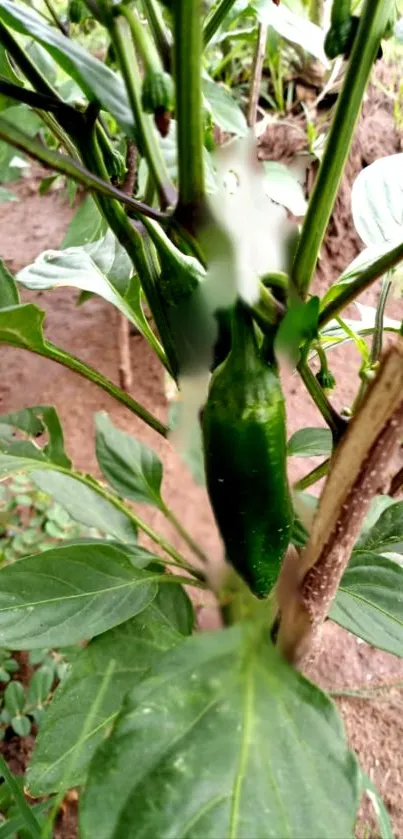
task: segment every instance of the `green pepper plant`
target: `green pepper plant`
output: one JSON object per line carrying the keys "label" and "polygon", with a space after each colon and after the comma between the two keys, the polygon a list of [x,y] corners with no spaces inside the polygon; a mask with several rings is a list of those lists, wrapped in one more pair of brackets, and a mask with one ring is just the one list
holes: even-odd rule
{"label": "green pepper plant", "polygon": [[[222,557],[208,556],[171,510],[163,494],[163,463],[150,447],[114,426],[105,413],[96,414],[95,447],[103,481],[75,469],[66,451],[60,422],[54,409],[41,405],[1,417],[0,477],[24,473],[93,535],[77,536],[0,568],[0,644],[9,651],[80,646],[67,674],[47,704],[25,782],[30,796],[52,796],[47,817],[39,822],[4,765],[1,769],[28,833],[48,838],[66,790],[80,788],[79,836],[83,839],[140,839],[144,837],[352,837],[362,792],[376,794],[347,743],[333,699],[300,672],[304,661],[320,643],[321,626],[328,617],[371,644],[401,656],[403,568],[396,560],[403,546],[403,503],[395,500],[402,478],[386,487],[390,464],[403,434],[403,356],[400,324],[384,316],[395,268],[403,260],[402,197],[396,172],[402,168],[401,156],[376,163],[360,175],[353,189],[353,219],[367,248],[320,299],[312,293],[312,283],[372,67],[394,12],[394,0],[365,0],[321,162],[302,226],[295,225],[277,205],[288,202],[277,182],[277,204],[270,203],[244,116],[224,91],[234,132],[244,136],[212,154],[214,124],[223,112],[223,90],[205,75],[204,54],[235,1],[217,0],[206,14],[200,0],[86,1],[86,13],[103,28],[108,44],[106,63],[92,56],[75,38],[18,1],[0,0],[1,94],[40,116],[54,140],[49,145],[7,117],[7,104],[0,115],[0,140],[81,186],[89,193],[61,250],[47,251],[16,277],[26,288],[43,289],[66,284],[107,299],[143,336],[182,395],[175,407],[175,430],[94,368],[46,338],[42,309],[20,300],[16,279],[0,265],[0,342],[49,358],[97,384],[163,438],[170,436],[206,485],[222,541]],[[334,383],[328,351],[353,340],[362,357],[359,390],[347,416],[340,415],[330,400]],[[282,380],[290,369],[299,376],[328,427],[302,429],[288,440]],[[220,631],[197,634],[191,592],[213,590],[223,622]],[[183,552],[144,521],[131,501],[156,507],[180,533]],[[322,455],[323,462],[291,488],[287,479],[287,456]],[[343,310],[379,279],[380,295],[376,311],[362,307],[359,322],[344,317]],[[73,84],[56,83],[25,47],[33,40]],[[305,490],[328,475],[318,504]],[[154,542],[154,552],[138,545],[139,530]],[[14,703],[20,719],[26,706],[22,693]],[[333,27],[345,4],[334,0]],[[392,344],[382,353],[384,331],[391,333]],[[254,4],[278,14],[272,0]]]}

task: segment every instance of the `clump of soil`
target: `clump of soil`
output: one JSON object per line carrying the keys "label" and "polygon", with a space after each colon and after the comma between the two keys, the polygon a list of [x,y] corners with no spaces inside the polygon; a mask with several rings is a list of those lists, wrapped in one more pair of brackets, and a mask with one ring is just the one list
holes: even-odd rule
{"label": "clump of soil", "polygon": [[[2,347],[2,365],[0,381],[0,411],[5,412],[31,405],[48,403],[56,405],[64,426],[68,449],[77,468],[99,474],[93,443],[93,413],[105,409],[119,427],[139,437],[154,448],[164,462],[164,496],[185,525],[211,558],[221,556],[221,546],[204,490],[195,486],[173,447],[86,380],[81,380],[73,373],[36,356],[10,347]],[[355,749],[364,768],[377,785],[385,799],[397,834],[403,836],[403,811],[400,746],[403,724],[399,710],[401,697],[396,688],[370,700],[348,696],[337,697],[351,745]],[[367,98],[321,258],[317,279],[317,289],[323,291],[362,248],[352,223],[350,205],[351,184],[360,170],[377,158],[400,150],[400,139],[394,125],[389,101],[373,85]],[[23,293],[23,298],[34,302],[46,310],[46,333],[49,338],[100,370],[114,381],[118,380],[118,318],[104,301],[95,298],[77,309],[77,294],[68,289],[42,294]],[[21,202],[0,206],[1,255],[14,272],[28,263],[45,248],[57,248],[73,212],[59,194],[51,192],[43,198],[37,195],[40,172],[33,167],[32,177],[15,185]],[[325,688],[336,691],[391,682],[403,677],[403,661],[373,649],[329,622],[324,629],[322,650],[309,675]],[[140,335],[130,337],[133,374],[133,396],[163,419],[167,416],[161,366]],[[305,138],[299,127],[290,125],[271,125],[261,142],[261,157],[288,162],[305,149]],[[332,369],[342,382],[335,395],[335,405],[340,407],[351,402],[357,383],[358,354],[352,347],[331,354]],[[290,435],[297,427],[322,425],[322,419],[294,376],[286,385]],[[1,745],[13,771],[22,772],[32,745],[31,737]],[[182,547],[178,535],[154,509],[142,507],[139,511],[151,526],[163,533],[178,547]],[[75,821],[76,802],[72,802],[62,815],[56,834],[57,839],[72,839],[76,836]],[[212,601],[201,606],[200,624],[212,627],[217,619]],[[294,480],[309,471],[318,460],[305,460],[291,463],[291,476]],[[362,813],[363,824],[371,826],[371,836],[377,836],[369,809],[366,804]],[[369,305],[376,305],[378,289],[370,289],[362,300]],[[401,304],[392,300],[387,313],[401,318]]]}

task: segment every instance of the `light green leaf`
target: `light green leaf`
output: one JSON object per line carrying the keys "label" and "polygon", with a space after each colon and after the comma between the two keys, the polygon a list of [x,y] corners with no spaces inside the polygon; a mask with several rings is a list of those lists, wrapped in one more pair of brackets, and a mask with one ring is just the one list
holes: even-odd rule
{"label": "light green leaf", "polygon": [[385,805],[377,789],[367,774],[361,770],[362,783],[366,794],[370,800],[374,811],[379,829],[380,839],[395,839],[389,815]]}
{"label": "light green leaf", "polygon": [[[129,517],[87,485],[82,483],[72,476],[48,469],[44,470],[36,470],[37,463],[31,466],[35,470],[31,474],[31,480],[42,490],[54,498],[69,514],[75,521],[108,534],[123,543],[135,543],[137,538],[137,529]],[[1,468],[1,454],[0,456],[0,470]]]}
{"label": "light green leaf", "polygon": [[339,590],[330,612],[330,617],[346,629],[374,646],[403,658],[403,568],[396,563],[375,553],[360,550],[353,552],[349,565],[342,579]]}
{"label": "light green leaf", "polygon": [[160,491],[162,479],[162,465],[160,460],[153,450],[133,437],[115,428],[105,412],[98,412],[95,417],[96,429],[96,453],[101,470],[108,481],[121,496],[136,501],[151,504],[161,509],[164,507]]}
{"label": "light green leaf", "polygon": [[352,836],[358,803],[359,781],[355,758],[348,749],[336,708],[325,694],[285,663],[263,637],[261,628],[238,626],[215,633],[195,635],[165,655],[146,678],[131,692],[109,739],[98,750],[93,759],[81,810],[81,839],[142,839],[148,837],[225,838],[294,839],[301,836],[329,839]]}
{"label": "light green leaf", "polygon": [[360,172],[353,185],[351,198],[353,219],[357,232],[367,246],[381,245],[401,241],[403,237],[403,154],[399,153],[378,159]]}
{"label": "light green leaf", "polygon": [[389,504],[381,514],[370,531],[363,534],[355,546],[355,550],[362,550],[382,554],[386,552],[403,553],[403,502]]}
{"label": "light green leaf", "polygon": [[294,433],[288,442],[287,452],[289,456],[309,457],[312,456],[330,456],[333,447],[331,431],[327,428],[303,428]]}
{"label": "light green leaf", "polygon": [[62,546],[19,561],[0,570],[0,644],[10,649],[31,649],[41,647],[67,646],[95,636],[139,613],[152,601],[156,594],[158,575],[151,571],[137,569],[124,552],[111,545],[98,543]]}
{"label": "light green leaf", "polygon": [[239,136],[246,136],[248,129],[246,118],[234,99],[230,91],[222,85],[205,78],[203,81],[203,92],[213,119],[216,124],[223,130],[229,133]]}
{"label": "light green leaf", "polygon": [[132,263],[112,232],[109,230],[102,239],[84,246],[66,248],[62,251],[48,250],[39,255],[34,263],[23,268],[17,275],[17,280],[29,289],[37,291],[65,286],[77,288],[100,296],[113,305],[135,325],[141,334],[148,340],[155,344],[155,337],[142,310],[140,303],[135,307],[130,306],[125,297],[133,271]]}
{"label": "light green leaf", "polygon": [[261,22],[273,27],[278,34],[286,40],[301,47],[311,55],[318,59],[327,67],[329,63],[324,51],[324,40],[325,34],[323,29],[299,14],[295,14],[282,3],[278,6],[274,5],[273,0],[253,0],[251,6],[256,10],[258,17]]}
{"label": "light green leaf", "polygon": [[19,294],[16,284],[12,275],[5,266],[4,262],[0,258],[0,309],[16,305],[20,303]]}
{"label": "light green leaf", "polygon": [[[64,447],[64,436],[59,417],[56,410],[53,406],[36,406],[0,416],[0,424],[5,423],[6,426],[11,426],[32,436],[37,436],[46,432],[48,436],[48,441],[41,451],[43,456],[54,464],[69,469],[72,461],[67,457]],[[9,456],[15,453],[18,457],[23,452],[30,452],[30,443],[21,446],[21,440],[0,448],[0,460],[3,455]],[[33,446],[34,457],[41,456],[36,454],[38,448]]]}
{"label": "light green leaf", "polygon": [[61,246],[63,249],[87,244],[100,238],[104,232],[104,222],[96,204],[92,196],[88,195],[78,208],[68,227]]}
{"label": "light green leaf", "polygon": [[287,166],[276,161],[264,161],[264,167],[266,176],[265,181],[265,189],[266,193],[271,200],[288,209],[291,213],[297,217],[304,217],[307,207],[307,203],[302,186],[298,181],[296,177]]}
{"label": "light green leaf", "polygon": [[[339,297],[348,285],[360,276],[363,271],[370,268],[379,258],[387,254],[399,243],[397,241],[392,248],[390,242],[373,245],[364,249],[353,261],[333,285],[328,290],[322,298],[320,307],[321,311],[331,302]],[[403,237],[403,229],[399,240],[401,241]]]}
{"label": "light green leaf", "polygon": [[28,695],[29,704],[34,707],[42,707],[49,695],[54,679],[54,672],[51,667],[44,665],[37,670],[35,672],[29,682]]}
{"label": "light green leaf", "polygon": [[24,687],[22,683],[18,681],[11,681],[7,686],[4,692],[4,706],[11,716],[16,716],[24,711],[26,700]]}
{"label": "light green leaf", "polygon": [[[59,686],[43,719],[27,774],[30,791],[35,795],[46,795],[59,789],[61,785],[70,787],[84,783],[89,763],[97,747],[109,731],[126,695],[145,675],[161,653],[180,642],[191,631],[192,625],[189,621],[189,600],[181,587],[163,586],[153,601],[139,616],[124,623],[90,642],[75,660],[68,678]],[[79,742],[87,711],[88,697],[96,695],[111,660],[115,660],[115,670],[91,729],[84,742]],[[66,776],[66,770],[70,765],[74,765],[74,774]],[[75,751],[74,764],[71,760]]]}
{"label": "light green leaf", "polygon": [[13,717],[11,721],[11,725],[14,731],[19,737],[24,737],[30,734],[31,728],[31,722],[28,716],[22,715],[18,715]]}
{"label": "light green leaf", "polygon": [[88,52],[75,40],[67,38],[54,27],[48,26],[33,9],[18,5],[10,0],[0,0],[0,18],[9,26],[21,34],[31,36],[45,48],[59,65],[79,86],[90,101],[97,101],[114,116],[127,135],[135,139],[135,127],[125,88],[122,79],[108,67]]}

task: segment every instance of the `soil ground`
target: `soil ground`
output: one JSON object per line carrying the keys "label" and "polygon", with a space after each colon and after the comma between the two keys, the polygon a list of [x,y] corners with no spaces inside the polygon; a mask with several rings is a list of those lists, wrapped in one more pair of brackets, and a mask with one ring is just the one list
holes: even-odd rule
{"label": "soil ground", "polygon": [[[220,543],[204,490],[195,486],[172,446],[87,381],[79,379],[75,374],[31,354],[8,347],[1,347],[0,411],[5,412],[31,405],[48,403],[56,405],[64,426],[68,450],[79,469],[98,473],[93,444],[93,414],[105,409],[120,428],[140,437],[157,451],[164,463],[164,495],[183,523],[210,556],[220,556]],[[396,835],[403,838],[403,816],[401,739],[403,735],[402,694],[398,687],[376,694],[372,700],[345,696],[335,698],[341,709],[349,739],[363,766],[381,792],[392,817]],[[352,224],[350,205],[351,184],[360,170],[377,158],[400,151],[400,139],[396,132],[388,100],[374,88],[367,100],[320,262],[316,287],[323,291],[356,255],[361,246]],[[91,299],[84,306],[76,307],[77,294],[68,289],[38,294],[23,292],[24,299],[33,300],[46,310],[46,336],[99,369],[114,381],[118,381],[118,318],[109,306],[99,299]],[[32,166],[31,177],[15,185],[20,202],[0,206],[0,255],[14,272],[30,262],[45,248],[58,248],[73,212],[59,192],[38,197],[39,170]],[[329,622],[325,627],[322,649],[309,674],[324,687],[336,692],[403,681],[403,661],[375,650]],[[164,420],[167,408],[162,374],[158,362],[141,337],[133,334],[130,339],[133,374],[132,395]],[[333,400],[338,408],[350,403],[357,385],[358,354],[351,346],[332,353],[332,368],[340,383]],[[289,161],[304,145],[299,130],[272,126],[262,140],[261,157]],[[286,385],[289,433],[300,427],[324,424],[294,376]],[[15,738],[2,746],[13,771],[23,771],[32,741]],[[75,839],[75,802],[70,802],[61,818],[56,835],[60,839]],[[142,508],[141,515],[179,546],[178,536],[155,510]],[[359,830],[361,836],[377,836],[369,807],[364,805]],[[216,620],[214,605],[206,602],[199,615],[200,623],[211,629]],[[292,461],[291,477],[295,479],[308,471],[318,460]],[[392,300],[387,311],[392,316],[402,318],[402,301]],[[376,305],[377,289],[372,289],[361,300],[368,305]],[[396,466],[402,465],[403,459],[397,455]]]}

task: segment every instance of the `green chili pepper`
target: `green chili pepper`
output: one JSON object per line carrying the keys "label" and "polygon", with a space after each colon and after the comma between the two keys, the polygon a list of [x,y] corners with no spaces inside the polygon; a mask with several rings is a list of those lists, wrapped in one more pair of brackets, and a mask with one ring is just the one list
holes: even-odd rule
{"label": "green chili pepper", "polygon": [[293,514],[286,472],[286,433],[284,401],[276,363],[272,355],[269,364],[258,345],[254,323],[248,310],[239,303],[234,311],[232,348],[227,358],[213,374],[202,421],[207,484],[212,507],[225,547],[228,560],[248,584],[253,593],[260,597],[266,597],[277,579],[282,559],[290,540]]}

